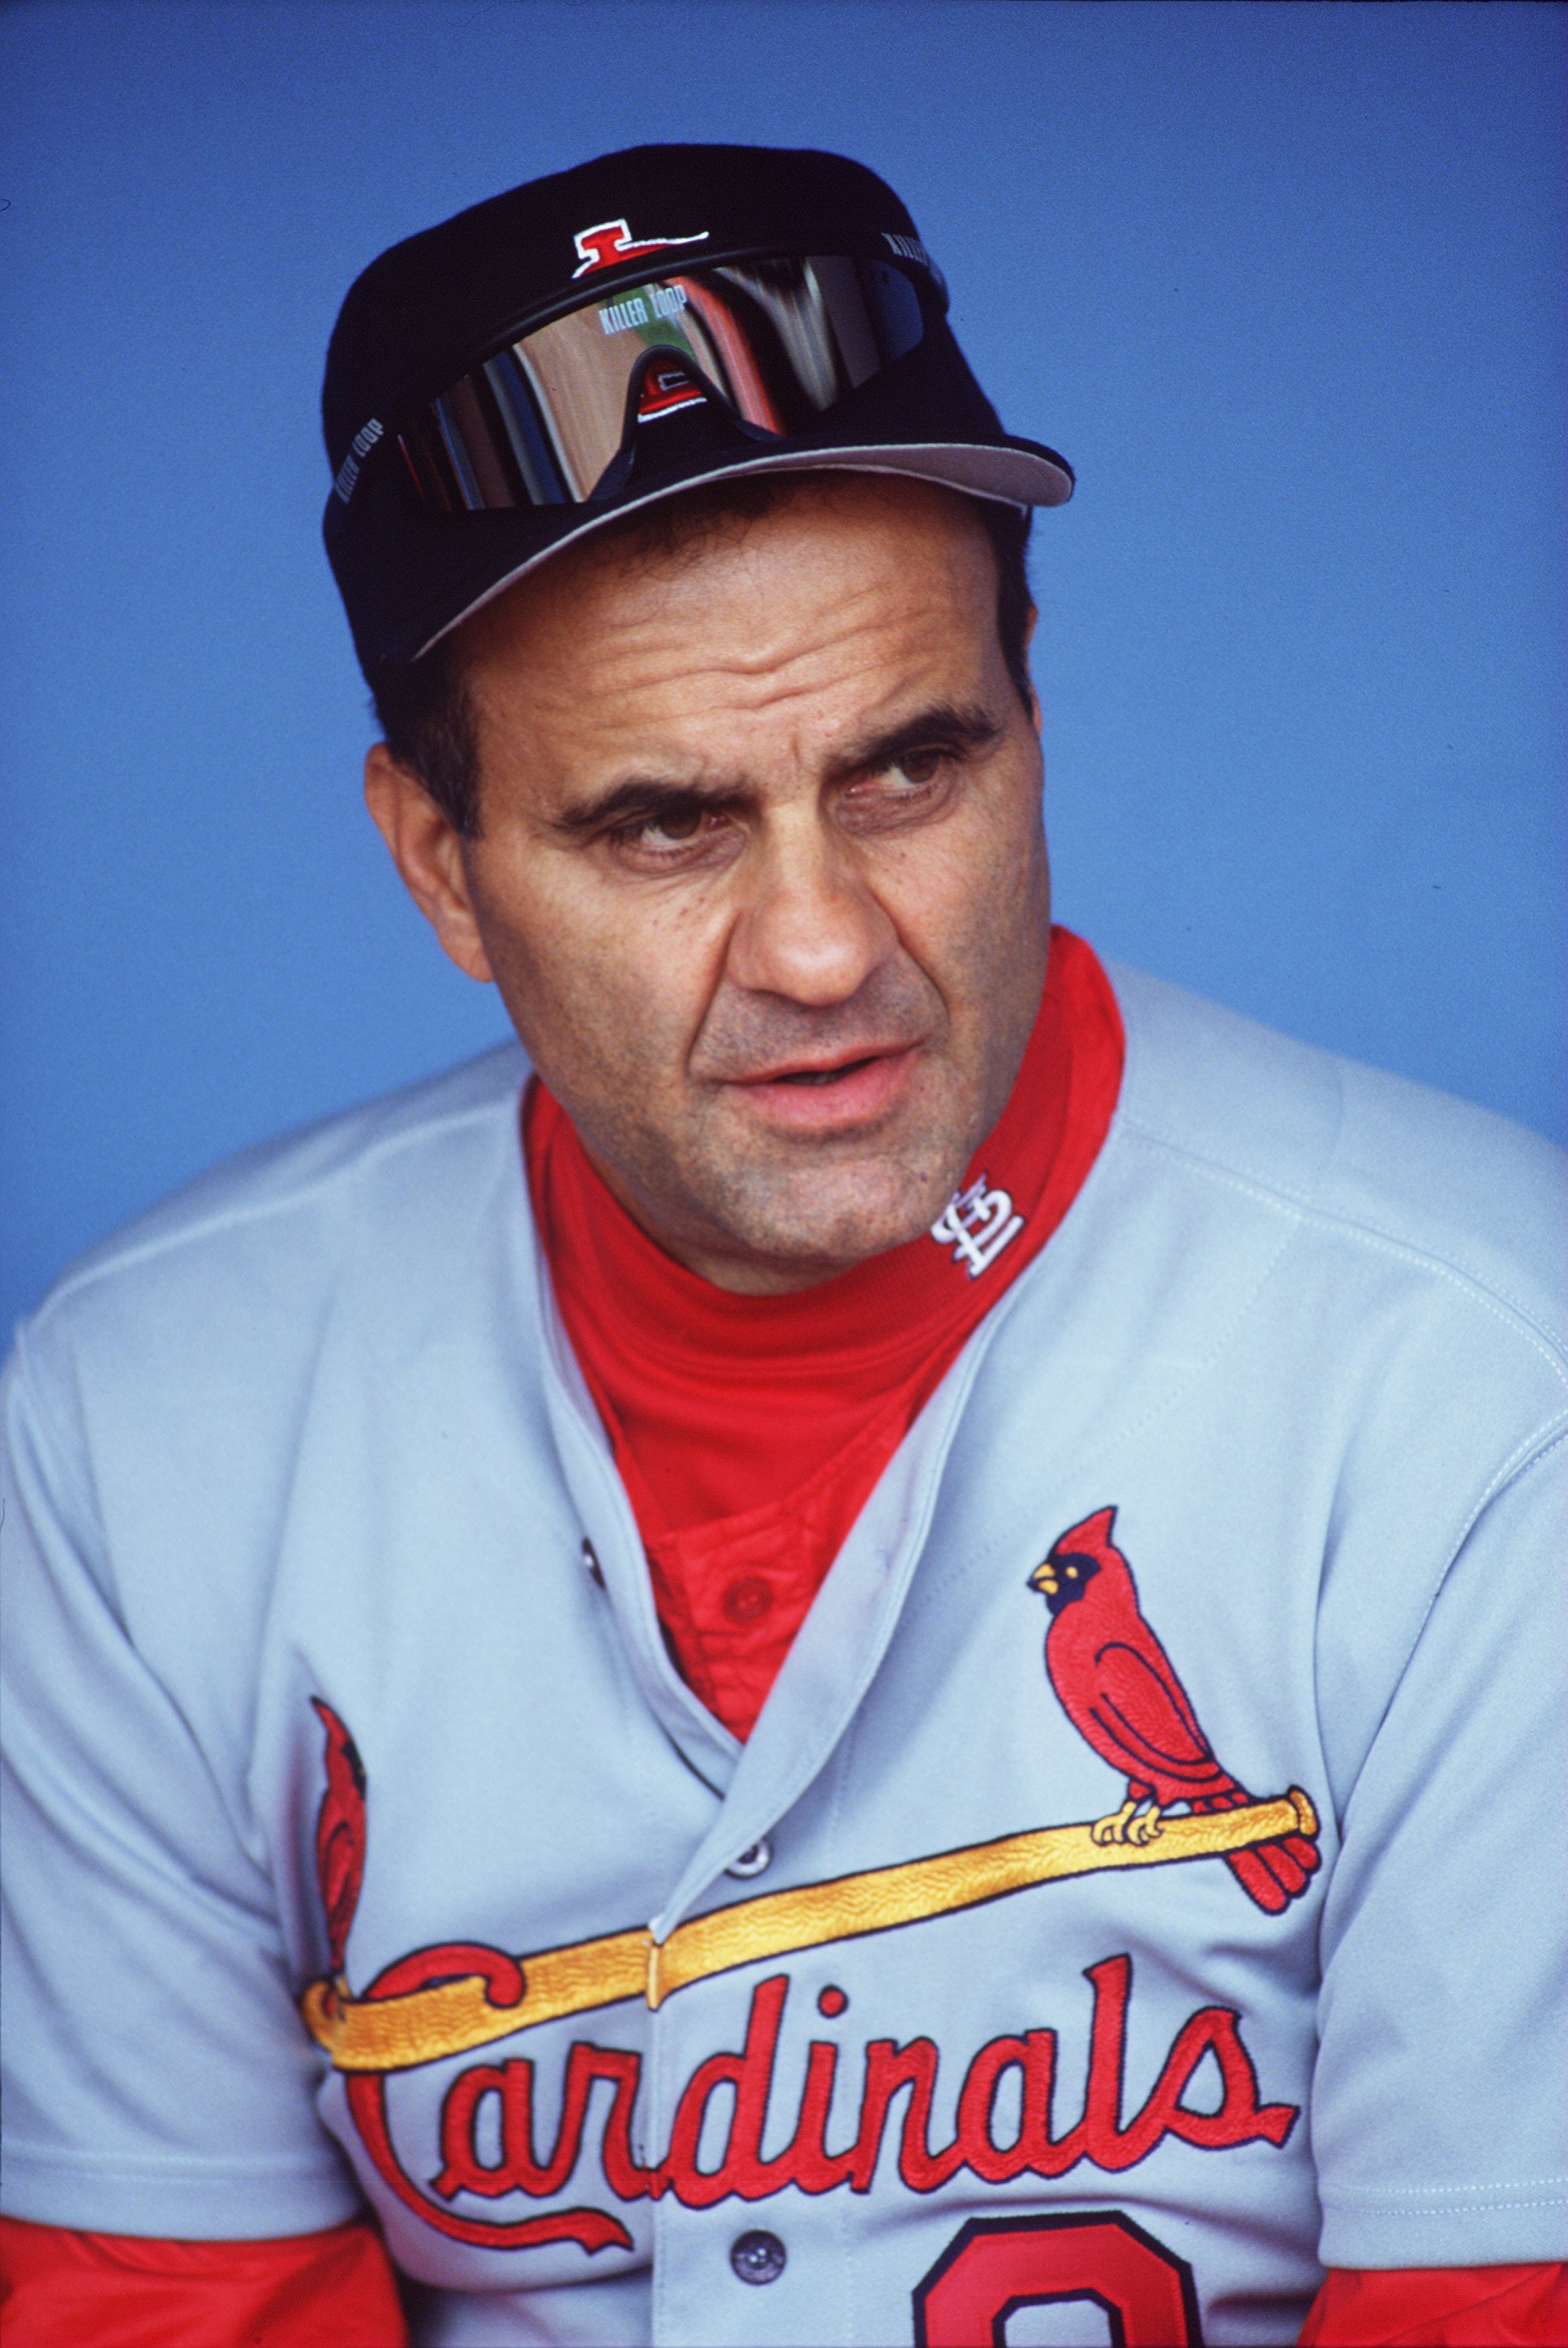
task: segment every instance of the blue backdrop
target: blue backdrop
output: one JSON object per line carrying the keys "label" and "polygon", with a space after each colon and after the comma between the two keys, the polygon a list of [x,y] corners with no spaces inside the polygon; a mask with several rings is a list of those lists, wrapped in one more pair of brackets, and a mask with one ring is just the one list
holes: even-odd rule
{"label": "blue backdrop", "polygon": [[365,705],[316,536],[325,479],[313,412],[326,335],[349,278],[386,242],[514,181],[649,136],[822,144],[855,152],[897,184],[955,285],[958,331],[1009,424],[1064,449],[1080,470],[1077,499],[1036,527],[1050,817],[1061,913],[1100,944],[1308,1037],[1440,1084],[1561,1134],[1563,620],[1561,8],[1534,5],[1229,5],[960,0],[488,5],[138,3],[14,6],[0,22],[0,270],[6,283],[4,480],[6,1025],[3,1079],[6,1320],[83,1244],[220,1153],[463,1056],[503,1032],[500,1006],[440,961],[359,806]]}

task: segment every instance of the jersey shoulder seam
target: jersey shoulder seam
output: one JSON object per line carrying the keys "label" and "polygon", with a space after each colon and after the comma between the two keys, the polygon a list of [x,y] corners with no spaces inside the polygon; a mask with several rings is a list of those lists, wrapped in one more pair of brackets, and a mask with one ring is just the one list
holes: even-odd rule
{"label": "jersey shoulder seam", "polygon": [[1372,1250],[1412,1264],[1440,1278],[1519,1334],[1542,1357],[1561,1385],[1568,1385],[1568,1338],[1518,1297],[1500,1288],[1461,1260],[1450,1259],[1364,1218],[1324,1204],[1319,1199],[1277,1179],[1227,1162],[1146,1126],[1133,1115],[1124,1114],[1117,1121],[1131,1138],[1184,1159],[1214,1180],[1306,1220],[1341,1231]]}
{"label": "jersey shoulder seam", "polygon": [[453,1110],[411,1129],[397,1130],[372,1138],[351,1159],[315,1171],[273,1194],[212,1207],[171,1230],[138,1241],[128,1235],[125,1246],[114,1250],[112,1241],[102,1243],[113,1251],[65,1274],[22,1325],[36,1328],[70,1299],[112,1278],[226,1231],[257,1223],[301,1206],[317,1191],[338,1182],[350,1182],[375,1161],[495,1116],[495,1102],[485,1102]]}

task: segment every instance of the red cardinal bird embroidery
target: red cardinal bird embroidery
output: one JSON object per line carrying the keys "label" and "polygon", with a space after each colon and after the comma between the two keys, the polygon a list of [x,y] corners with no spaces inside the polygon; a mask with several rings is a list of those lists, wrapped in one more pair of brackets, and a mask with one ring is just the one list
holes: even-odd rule
{"label": "red cardinal bird embroidery", "polygon": [[325,1756],[326,1787],[318,1813],[315,1839],[316,1869],[327,1924],[331,1972],[335,1980],[343,1977],[347,1939],[362,1888],[366,1849],[365,1771],[353,1739],[338,1715],[319,1698],[311,1700],[326,1730]]}
{"label": "red cardinal bird embroidery", "polygon": [[[1044,1594],[1050,1616],[1044,1646],[1047,1675],[1071,1724],[1096,1752],[1127,1780],[1122,1807],[1092,1828],[1095,1841],[1148,1843],[1159,1836],[1162,1811],[1183,1800],[1196,1814],[1244,1806],[1254,1797],[1218,1761],[1202,1729],[1184,1685],[1141,1610],[1130,1564],[1111,1540],[1117,1510],[1104,1507],[1062,1534],[1030,1578],[1030,1587]],[[1294,1833],[1226,1855],[1226,1863],[1251,1898],[1266,1911],[1277,1914],[1304,1891],[1319,1861],[1315,1845],[1303,1835]]]}

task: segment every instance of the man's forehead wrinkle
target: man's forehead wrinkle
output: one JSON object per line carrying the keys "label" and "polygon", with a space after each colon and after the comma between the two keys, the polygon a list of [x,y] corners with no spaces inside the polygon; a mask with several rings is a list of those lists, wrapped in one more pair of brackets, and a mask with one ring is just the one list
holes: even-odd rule
{"label": "man's forehead wrinkle", "polygon": [[746,611],[743,635],[748,646],[767,632],[769,613],[815,602],[825,635],[854,628],[856,604],[885,612],[889,584],[907,617],[917,602],[950,624],[955,607],[974,604],[978,620],[994,594],[994,561],[979,526],[940,513],[935,529],[921,516],[914,528],[896,510],[890,521],[867,530],[812,527],[809,517],[783,515],[747,530],[739,540],[720,539],[697,549],[678,549],[651,563],[627,561],[625,550],[604,547],[552,578],[530,579],[477,622],[478,644],[523,644],[557,633],[565,611],[568,628],[602,650],[609,636],[685,628],[694,610],[705,625],[717,604]]}
{"label": "man's forehead wrinkle", "polygon": [[[673,704],[668,713],[681,733],[712,716],[733,722],[771,717],[799,703],[819,711],[824,725],[876,726],[882,712],[916,695],[951,697],[972,685],[970,673],[978,664],[961,654],[949,622],[942,627],[934,613],[926,626],[894,632],[871,621],[853,630],[827,625],[808,642],[779,646],[742,642],[671,664],[651,645],[645,662],[634,662],[616,678],[643,697],[650,717],[666,699]],[[841,707],[847,697],[857,702],[853,716]]]}
{"label": "man's forehead wrinkle", "polygon": [[556,710],[569,711],[603,756],[619,766],[629,757],[640,770],[712,770],[707,737],[712,728],[766,723],[794,710],[792,732],[798,750],[810,735],[870,734],[915,702],[974,700],[979,680],[970,675],[974,663],[953,659],[950,636],[943,640],[944,659],[920,658],[920,646],[897,647],[869,640],[859,647],[826,640],[794,648],[783,656],[746,654],[740,648],[672,664],[651,652],[646,661],[607,662],[600,672],[604,691],[585,702],[579,683],[566,681],[516,696],[526,725],[529,707],[547,723]]}
{"label": "man's forehead wrinkle", "polygon": [[[992,723],[984,693],[973,686],[950,688],[902,670],[873,695],[856,694],[851,707],[835,706],[840,695],[812,675],[791,678],[775,674],[747,699],[716,705],[703,690],[702,678],[713,679],[717,671],[692,672],[687,680],[692,705],[642,724],[610,726],[610,736],[630,736],[625,752],[607,742],[600,778],[617,783],[643,783],[710,794],[748,795],[755,790],[759,767],[734,736],[747,736],[753,722],[766,728],[757,751],[768,769],[792,767],[802,772],[847,767],[891,736],[927,719],[942,724],[954,719],[979,734]],[[716,721],[721,738],[712,740],[709,730]]]}
{"label": "man's forehead wrinkle", "polygon": [[738,679],[765,681],[807,663],[826,661],[834,664],[880,662],[931,640],[948,647],[953,641],[957,601],[938,595],[903,596],[890,609],[887,580],[874,575],[854,588],[818,603],[809,633],[801,633],[798,613],[771,610],[771,599],[762,599],[737,622],[733,642],[724,649],[722,669]]}

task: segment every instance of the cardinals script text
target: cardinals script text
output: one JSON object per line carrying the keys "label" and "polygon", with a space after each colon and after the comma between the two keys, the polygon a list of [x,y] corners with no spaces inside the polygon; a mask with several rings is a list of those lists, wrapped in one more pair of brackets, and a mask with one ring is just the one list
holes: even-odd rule
{"label": "cardinals script text", "polygon": [[[832,2124],[845,2048],[826,2036],[809,2041],[804,2072],[782,2096],[778,2046],[792,1982],[777,1972],[753,1990],[743,2046],[707,2056],[693,2068],[676,2102],[667,2147],[651,2165],[638,2157],[641,2054],[576,2040],[562,2065],[552,2137],[541,2133],[540,2067],[528,2056],[470,2066],[457,2075],[440,2106],[438,2158],[433,2177],[426,2148],[395,2146],[385,2076],[356,2075],[344,2082],[354,2123],[384,2183],[440,2232],[477,2245],[518,2249],[569,2239],[588,2251],[632,2245],[627,2227],[609,2209],[589,2203],[504,2220],[461,2213],[459,2200],[555,2199],[571,2184],[583,2151],[590,2106],[599,2114],[597,2169],[610,2198],[623,2204],[670,2194],[687,2208],[765,2199],[792,2185],[807,2193],[868,2192],[885,2157],[908,2190],[927,2195],[964,2171],[993,2186],[1030,2176],[1056,2179],[1081,2164],[1111,2173],[1133,2168],[1168,2137],[1209,2150],[1260,2140],[1283,2147],[1299,2114],[1296,2106],[1261,2101],[1257,2075],[1234,2009],[1204,2005],[1181,2024],[1158,2073],[1131,2116],[1123,2116],[1132,1958],[1118,1953],[1088,1969],[1092,2002],[1086,2083],[1078,2116],[1061,2133],[1053,2126],[1059,2034],[1050,2027],[992,2038],[971,2057],[958,2089],[950,2137],[933,2145],[935,2114],[944,2106],[940,2050],[931,2038],[872,2038],[859,2050],[857,2112],[840,2135]],[[729,2119],[721,2158],[707,2168],[698,2159],[714,2102]],[[832,1986],[819,1993],[818,2012],[836,2020],[849,2001]]]}

